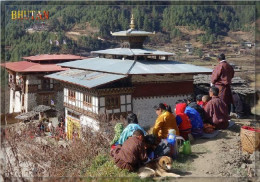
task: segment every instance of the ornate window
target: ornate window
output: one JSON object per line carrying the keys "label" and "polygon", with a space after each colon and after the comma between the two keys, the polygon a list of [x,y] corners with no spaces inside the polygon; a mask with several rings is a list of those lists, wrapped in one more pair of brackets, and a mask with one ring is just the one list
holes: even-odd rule
{"label": "ornate window", "polygon": [[9,75],[9,82],[12,83],[14,82],[14,75],[10,74]]}
{"label": "ornate window", "polygon": [[75,101],[76,97],[75,92],[76,91],[68,90],[68,96],[69,100],[71,100]]}
{"label": "ornate window", "polygon": [[77,114],[73,112],[69,111],[67,113],[68,115],[73,117],[77,119],[80,119],[80,115]]}
{"label": "ornate window", "polygon": [[120,108],[120,97],[119,95],[117,96],[111,96],[105,97],[105,105],[106,109],[115,109]]}
{"label": "ornate window", "polygon": [[41,82],[41,86],[42,90],[48,91],[49,89],[50,91],[50,79],[42,79]]}
{"label": "ornate window", "polygon": [[83,104],[88,106],[92,106],[92,96],[85,94],[83,96]]}

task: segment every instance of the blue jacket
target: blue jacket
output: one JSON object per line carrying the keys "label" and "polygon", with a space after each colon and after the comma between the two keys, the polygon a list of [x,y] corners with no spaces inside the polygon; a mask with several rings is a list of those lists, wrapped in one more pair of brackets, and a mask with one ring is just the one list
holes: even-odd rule
{"label": "blue jacket", "polygon": [[187,114],[191,122],[192,128],[193,129],[199,129],[203,128],[203,122],[199,113],[195,109],[188,106],[185,109],[185,114]]}

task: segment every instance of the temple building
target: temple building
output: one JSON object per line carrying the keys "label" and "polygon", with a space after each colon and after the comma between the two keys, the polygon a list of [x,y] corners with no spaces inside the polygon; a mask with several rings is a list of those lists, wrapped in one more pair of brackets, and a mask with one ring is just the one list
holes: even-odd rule
{"label": "temple building", "polygon": [[207,68],[183,63],[168,59],[175,54],[172,53],[144,48],[143,43],[148,36],[155,35],[151,32],[141,31],[135,30],[133,16],[131,17],[130,30],[111,33],[114,36],[118,37],[121,42],[121,48],[92,51],[92,54],[97,56],[89,59],[73,61],[59,64],[57,65],[71,69],[44,76],[47,78],[62,82],[64,86],[64,98],[66,129],[69,137],[73,131],[73,127],[80,127],[87,125],[92,127],[98,130],[100,126],[98,120],[100,114],[106,114],[117,117],[124,116],[131,112],[136,113],[138,117],[140,126],[148,127],[154,124],[156,116],[153,106],[161,102],[174,106],[177,100],[182,99],[193,93],[193,75],[200,74],[211,74],[212,70]]}
{"label": "temple building", "polygon": [[41,55],[26,57],[23,58],[29,61],[10,62],[4,63],[0,65],[8,71],[8,84],[10,91],[9,112],[10,113],[28,112],[38,105],[55,105],[56,109],[62,110],[64,108],[63,103],[63,89],[58,81],[48,78],[44,78],[45,75],[61,71],[68,70],[59,66],[55,63],[60,63],[73,60],[87,59],[84,57],[73,55],[65,55],[67,54],[59,55],[52,55],[44,54],[46,55]]}

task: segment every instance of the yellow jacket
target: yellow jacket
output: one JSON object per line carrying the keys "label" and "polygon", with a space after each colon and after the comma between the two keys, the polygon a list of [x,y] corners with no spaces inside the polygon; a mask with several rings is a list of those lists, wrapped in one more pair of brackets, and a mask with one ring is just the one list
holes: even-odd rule
{"label": "yellow jacket", "polygon": [[175,116],[171,113],[167,111],[165,111],[160,115],[159,115],[157,119],[153,128],[153,135],[154,135],[160,139],[165,139],[167,138],[169,129],[175,129],[176,131],[176,135],[179,135],[179,130],[177,125]]}

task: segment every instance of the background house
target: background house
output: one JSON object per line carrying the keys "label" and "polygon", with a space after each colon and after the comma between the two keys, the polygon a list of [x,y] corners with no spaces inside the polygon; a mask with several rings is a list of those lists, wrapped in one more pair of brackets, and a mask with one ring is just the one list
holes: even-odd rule
{"label": "background house", "polygon": [[8,85],[10,90],[9,109],[9,113],[26,112],[31,111],[35,106],[40,105],[49,105],[54,104],[58,110],[63,110],[63,89],[60,83],[52,79],[44,78],[45,75],[52,73],[66,70],[67,69],[57,65],[54,63],[59,63],[74,60],[85,59],[85,57],[78,56],[74,55],[52,55],[44,54],[46,55],[41,55],[26,57],[23,58],[29,61],[10,62],[4,63],[0,65],[8,70]]}

